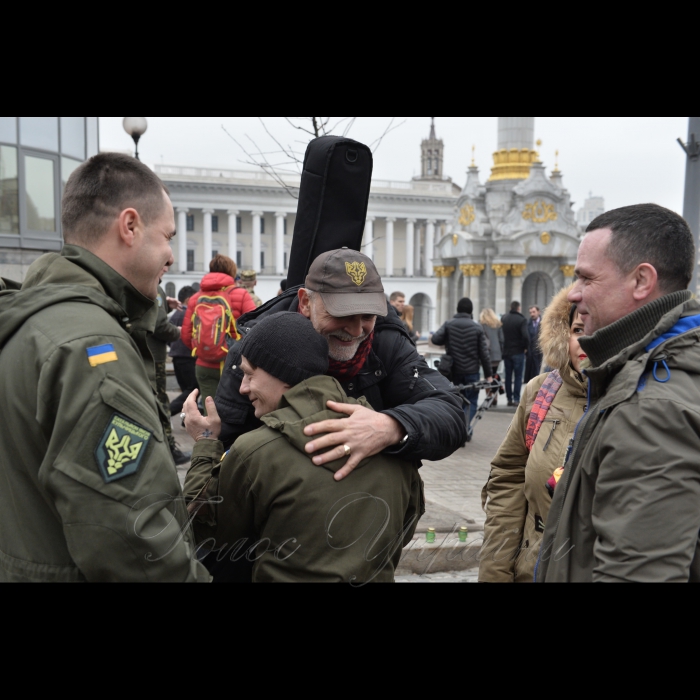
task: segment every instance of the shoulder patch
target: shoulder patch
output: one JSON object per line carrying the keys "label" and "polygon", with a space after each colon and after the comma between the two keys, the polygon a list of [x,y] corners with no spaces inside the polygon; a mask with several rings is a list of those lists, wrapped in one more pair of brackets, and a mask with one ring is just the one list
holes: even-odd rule
{"label": "shoulder patch", "polygon": [[119,361],[114,345],[110,344],[105,344],[105,345],[93,347],[87,349],[87,354],[90,365],[94,368],[103,364]]}
{"label": "shoulder patch", "polygon": [[148,430],[121,415],[115,414],[108,425],[100,442],[95,451],[95,459],[105,483],[110,483],[135,474],[138,470],[142,462],[153,434]]}

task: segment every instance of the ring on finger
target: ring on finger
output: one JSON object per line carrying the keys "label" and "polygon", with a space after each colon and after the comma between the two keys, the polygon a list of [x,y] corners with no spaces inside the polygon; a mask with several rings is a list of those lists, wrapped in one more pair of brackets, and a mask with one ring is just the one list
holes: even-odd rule
{"label": "ring on finger", "polygon": [[344,447],[344,456],[346,457],[350,457],[352,453],[352,450],[350,446],[346,445]]}

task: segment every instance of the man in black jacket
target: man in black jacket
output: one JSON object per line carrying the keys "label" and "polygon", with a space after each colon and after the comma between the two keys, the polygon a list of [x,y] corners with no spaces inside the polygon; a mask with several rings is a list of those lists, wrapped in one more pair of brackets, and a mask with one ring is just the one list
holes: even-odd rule
{"label": "man in black jacket", "polygon": [[[454,319],[446,323],[432,338],[432,343],[437,346],[446,346],[447,354],[453,358],[453,380],[455,384],[471,385],[479,382],[481,377],[479,368],[483,368],[484,376],[488,382],[492,382],[492,366],[486,336],[481,326],[473,320],[473,303],[469,298],[463,298],[458,305],[458,312]],[[466,399],[470,402],[469,424],[474,418],[478,410],[479,390],[465,392]]]}
{"label": "man in black jacket", "polygon": [[[322,435],[306,447],[318,466],[348,457],[345,467],[336,474],[336,481],[345,478],[365,459],[381,453],[398,456],[413,462],[424,460],[439,461],[451,455],[466,442],[466,429],[461,398],[447,380],[429,367],[417,351],[394,309],[388,307],[381,279],[371,259],[355,251],[344,249],[323,254],[313,264],[303,288],[296,287],[239,320],[239,330],[243,335],[260,318],[283,311],[299,312],[311,320],[316,330],[328,340],[331,360],[329,374],[338,380],[349,398],[365,397],[375,411],[356,406],[328,405],[331,410],[348,415],[347,419],[310,425],[306,430],[307,436]],[[243,376],[240,366],[240,352],[235,344],[229,354],[215,402],[223,423],[221,440],[228,449],[239,436],[261,427],[248,400],[239,393]]]}
{"label": "man in black jacket", "polygon": [[[530,340],[527,319],[520,313],[521,307],[520,302],[514,301],[511,306],[511,311],[502,318],[505,343],[503,355],[505,366],[505,385],[509,407],[516,406],[520,403],[526,356],[528,352]],[[513,375],[515,375],[515,386],[513,386]]]}

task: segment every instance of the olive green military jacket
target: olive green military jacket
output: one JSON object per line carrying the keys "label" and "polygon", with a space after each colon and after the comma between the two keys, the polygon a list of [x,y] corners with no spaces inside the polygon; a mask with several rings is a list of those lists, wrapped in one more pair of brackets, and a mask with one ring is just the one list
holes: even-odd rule
{"label": "olive green military jacket", "polygon": [[326,409],[327,401],[370,406],[363,400],[348,399],[336,379],[317,376],[293,388],[283,397],[279,409],[262,419],[266,426],[239,438],[222,463],[223,445],[217,441],[200,441],[195,448],[192,467],[185,484],[186,498],[196,500],[189,508],[198,514],[194,522],[198,537],[205,548],[219,550],[219,559],[253,565],[252,580],[257,583],[274,582],[350,583],[357,584],[392,582],[405,546],[411,542],[419,520],[425,511],[422,481],[416,466],[400,459],[381,454],[364,461],[350,476],[338,483],[333,477],[344,465],[345,459],[319,468],[303,450],[311,439],[303,434],[307,426],[324,420],[348,418]]}
{"label": "olive green military jacket", "polygon": [[158,312],[155,329],[148,337],[148,345],[154,360],[157,363],[165,363],[167,360],[167,346],[179,340],[181,336],[181,329],[171,324],[168,318],[168,313],[167,296],[163,289],[159,287],[157,300]]}
{"label": "olive green military jacket", "polygon": [[156,402],[146,368],[154,366],[145,341],[156,320],[156,307],[104,262],[80,247],[66,246],[61,254],[47,254],[33,264],[21,292],[0,292],[0,395],[3,401],[3,417],[0,427],[0,582],[189,582],[210,580],[204,569],[197,562],[176,470],[158,416]]}

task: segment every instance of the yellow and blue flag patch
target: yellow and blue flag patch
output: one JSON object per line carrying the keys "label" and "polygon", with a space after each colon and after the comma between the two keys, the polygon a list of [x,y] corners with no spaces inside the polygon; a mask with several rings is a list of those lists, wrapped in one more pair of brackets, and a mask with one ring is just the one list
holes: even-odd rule
{"label": "yellow and blue flag patch", "polygon": [[98,346],[87,349],[87,354],[90,365],[94,368],[104,364],[119,361],[113,344],[107,344],[106,345]]}

